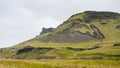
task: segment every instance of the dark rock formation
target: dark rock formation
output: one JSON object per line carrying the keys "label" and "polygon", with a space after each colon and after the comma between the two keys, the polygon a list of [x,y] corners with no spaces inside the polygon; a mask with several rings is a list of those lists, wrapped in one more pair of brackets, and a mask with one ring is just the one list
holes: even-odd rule
{"label": "dark rock formation", "polygon": [[19,52],[15,53],[18,54],[25,52],[30,51],[34,49],[34,47],[28,46],[25,47],[17,51]]}
{"label": "dark rock formation", "polygon": [[116,28],[120,30],[120,25],[117,25]]}
{"label": "dark rock formation", "polygon": [[44,49],[51,50],[55,48],[47,47],[37,47],[39,48],[35,48],[40,50]]}
{"label": "dark rock formation", "polygon": [[66,49],[76,51],[82,51],[87,50],[91,50],[95,49],[100,48],[100,46],[96,46],[98,45],[94,46],[90,48],[78,48],[66,47]]}
{"label": "dark rock formation", "polygon": [[120,46],[120,43],[116,43],[114,44],[112,45],[114,46]]}
{"label": "dark rock formation", "polygon": [[96,46],[98,45],[94,46],[90,48],[88,48],[88,50],[92,50],[95,49],[100,48],[100,46]]}
{"label": "dark rock formation", "polygon": [[32,54],[32,51],[38,51],[40,53],[41,52],[42,53],[47,52],[55,48],[48,48],[42,47],[36,48],[29,46],[27,46],[19,50],[18,51],[16,54],[19,54],[27,52],[31,52]]}
{"label": "dark rock formation", "polygon": [[120,15],[119,13],[111,12],[103,12],[91,11],[85,11],[84,13],[88,14],[87,15],[85,18],[89,20],[89,21],[95,19],[115,19],[119,17]]}
{"label": "dark rock formation", "polygon": [[92,25],[89,26],[93,29],[94,33],[94,37],[98,39],[102,39],[101,40],[105,38],[105,37],[96,26]]}
{"label": "dark rock formation", "polygon": [[104,25],[108,24],[105,22],[100,22],[100,24]]}
{"label": "dark rock formation", "polygon": [[66,49],[76,51],[82,51],[87,49],[79,48],[78,48],[66,47]]}
{"label": "dark rock formation", "polygon": [[52,32],[54,28],[45,28],[43,27],[41,32],[40,35],[50,32]]}

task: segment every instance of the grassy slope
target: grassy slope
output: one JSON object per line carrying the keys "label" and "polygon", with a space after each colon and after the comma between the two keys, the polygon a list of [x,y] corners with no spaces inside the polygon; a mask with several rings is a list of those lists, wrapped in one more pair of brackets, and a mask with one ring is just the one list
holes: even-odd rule
{"label": "grassy slope", "polygon": [[[109,42],[111,43],[106,42],[108,43],[102,43],[97,41],[98,42],[94,43],[95,41],[93,42],[94,41],[89,41],[89,44],[88,42],[78,43],[47,43],[39,42],[33,41],[35,42],[30,42],[23,44],[19,46],[11,47],[16,49],[7,48],[6,50],[4,49],[5,50],[4,57],[10,57],[11,54],[11,56],[15,55],[18,50],[24,46],[28,46],[27,45],[35,47],[51,47],[56,49],[50,51],[43,54],[39,54],[39,56],[56,56],[56,58],[61,59],[66,59],[64,58],[68,59],[71,58],[69,59],[76,58],[81,58],[85,57],[86,58],[97,57],[101,57],[101,56],[105,59],[120,59],[120,46],[113,46],[113,43]],[[79,48],[84,48],[84,49],[92,47],[97,44],[100,44],[99,47],[100,45],[100,48],[91,50],[77,51],[66,49],[66,47]],[[30,54],[26,52],[25,54],[27,55],[27,58],[31,57],[31,55]],[[32,56],[33,59],[34,58],[40,58],[38,57]],[[21,54],[20,56],[22,57],[25,55]],[[37,54],[37,53],[38,52],[34,53]],[[2,54],[0,55],[1,57],[2,55]]]}

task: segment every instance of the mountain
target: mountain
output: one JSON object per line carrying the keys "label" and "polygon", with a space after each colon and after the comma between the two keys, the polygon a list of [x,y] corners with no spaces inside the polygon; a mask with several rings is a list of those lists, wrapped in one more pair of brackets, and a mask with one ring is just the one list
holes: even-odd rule
{"label": "mountain", "polygon": [[76,14],[71,16],[68,20],[65,21],[56,28],[43,28],[41,33],[37,36],[34,38],[19,44],[12,47],[0,49],[0,56],[1,58],[5,58],[24,59],[64,59],[91,59],[95,60],[108,59],[120,59],[120,14],[115,12],[108,12],[88,11],[84,11],[86,12]]}
{"label": "mountain", "polygon": [[[93,40],[100,40],[109,39],[113,39],[113,37],[116,39],[120,37],[117,36],[120,36],[120,35],[115,35],[120,33],[120,14],[111,12],[99,12],[91,11],[87,11],[85,12],[76,14],[72,16],[66,21],[62,24],[60,25],[51,32],[43,36],[39,36],[39,37],[34,39],[44,42],[76,42]],[[114,33],[111,33],[111,28],[113,32]],[[111,34],[109,34],[110,32]],[[110,36],[114,36],[112,37]]]}

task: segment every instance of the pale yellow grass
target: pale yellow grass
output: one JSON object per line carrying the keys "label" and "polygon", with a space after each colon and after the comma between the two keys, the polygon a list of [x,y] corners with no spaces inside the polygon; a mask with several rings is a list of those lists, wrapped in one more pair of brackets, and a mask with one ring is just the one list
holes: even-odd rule
{"label": "pale yellow grass", "polygon": [[0,68],[6,68],[1,64],[0,64]]}

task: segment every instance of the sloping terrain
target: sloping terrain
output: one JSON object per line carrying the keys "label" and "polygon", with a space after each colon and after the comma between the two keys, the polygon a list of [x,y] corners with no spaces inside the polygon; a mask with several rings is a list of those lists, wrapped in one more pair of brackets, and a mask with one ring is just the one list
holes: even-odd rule
{"label": "sloping terrain", "polygon": [[40,35],[39,35],[32,39],[14,46],[12,47],[0,49],[0,56],[1,58],[5,58],[24,59],[74,59],[93,60],[112,59],[120,59],[120,15],[119,13],[111,12],[101,12],[91,11],[87,11],[85,12],[76,14],[72,16],[62,24],[58,26],[59,27],[52,29],[54,28],[46,29],[44,28]]}

